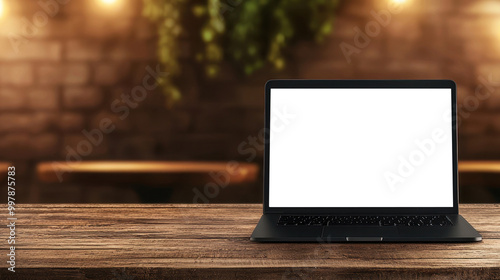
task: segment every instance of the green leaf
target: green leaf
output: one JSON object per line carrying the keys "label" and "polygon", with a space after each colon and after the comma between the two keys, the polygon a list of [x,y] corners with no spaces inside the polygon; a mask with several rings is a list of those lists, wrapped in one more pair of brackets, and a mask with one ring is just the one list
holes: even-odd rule
{"label": "green leaf", "polygon": [[163,69],[172,75],[167,78],[163,78],[159,82],[167,99],[167,104],[173,104],[181,98],[181,93],[172,80],[181,74],[181,65],[179,61],[180,48],[179,39],[185,31],[181,23],[187,19],[180,18],[186,11],[203,22],[199,30],[195,31],[201,37],[201,46],[194,46],[195,61],[204,67],[205,75],[210,78],[216,77],[220,70],[220,63],[224,60],[229,60],[246,75],[250,75],[267,64],[278,70],[285,68],[289,48],[298,40],[311,39],[320,42],[331,33],[337,7],[340,1],[336,0],[242,0],[223,2],[228,0],[209,0],[199,1],[173,0],[143,0],[144,4],[142,14],[158,24],[158,57]]}

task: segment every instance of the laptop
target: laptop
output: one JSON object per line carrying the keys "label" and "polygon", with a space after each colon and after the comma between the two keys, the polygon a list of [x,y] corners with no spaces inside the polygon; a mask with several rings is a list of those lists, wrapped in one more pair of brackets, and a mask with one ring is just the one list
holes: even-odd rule
{"label": "laptop", "polygon": [[482,236],[459,214],[458,203],[456,101],[456,84],[450,80],[269,80],[265,86],[264,197],[263,214],[251,236],[251,241],[266,242],[465,242],[482,241]]}

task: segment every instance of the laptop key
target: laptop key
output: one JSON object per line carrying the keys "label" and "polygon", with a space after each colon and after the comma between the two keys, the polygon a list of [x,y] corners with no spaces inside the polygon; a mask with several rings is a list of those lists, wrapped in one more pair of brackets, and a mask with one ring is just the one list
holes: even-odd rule
{"label": "laptop key", "polygon": [[448,226],[453,225],[449,219],[445,216],[315,216],[299,215],[295,216],[291,215],[284,215],[279,218],[277,225],[282,226],[353,226],[351,225],[360,226],[414,226],[418,227],[427,226]]}

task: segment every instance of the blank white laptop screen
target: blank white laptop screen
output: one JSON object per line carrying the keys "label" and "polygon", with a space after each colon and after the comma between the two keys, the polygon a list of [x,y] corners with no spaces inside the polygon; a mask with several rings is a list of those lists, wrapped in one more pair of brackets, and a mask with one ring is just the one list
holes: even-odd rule
{"label": "blank white laptop screen", "polygon": [[269,207],[453,207],[453,161],[451,113],[451,89],[436,88],[388,89],[293,88],[271,88],[269,176]]}

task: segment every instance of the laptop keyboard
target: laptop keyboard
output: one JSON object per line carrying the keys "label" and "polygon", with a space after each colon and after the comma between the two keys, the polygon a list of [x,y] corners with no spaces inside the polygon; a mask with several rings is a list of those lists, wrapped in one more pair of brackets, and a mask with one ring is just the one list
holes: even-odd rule
{"label": "laptop keyboard", "polygon": [[423,215],[415,216],[413,215],[407,216],[332,216],[319,215],[317,216],[295,215],[281,215],[278,221],[278,225],[283,226],[349,226],[353,225],[374,226],[449,226],[453,225],[447,216],[443,215]]}

